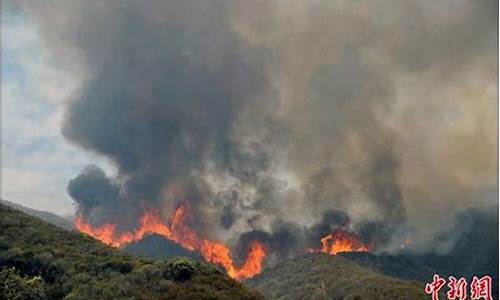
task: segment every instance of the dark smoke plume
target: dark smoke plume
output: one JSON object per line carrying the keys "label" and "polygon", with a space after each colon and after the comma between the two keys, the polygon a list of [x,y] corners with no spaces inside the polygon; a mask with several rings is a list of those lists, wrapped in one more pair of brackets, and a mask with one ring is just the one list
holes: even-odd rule
{"label": "dark smoke plume", "polygon": [[71,143],[109,159],[118,172],[106,175],[96,167],[89,167],[69,182],[68,191],[77,204],[77,210],[95,223],[119,222],[123,228],[133,227],[145,206],[159,208],[167,218],[181,200],[192,204],[194,228],[204,234],[231,244],[242,254],[254,238],[262,240],[276,257],[289,257],[317,245],[320,236],[341,227],[357,233],[365,241],[377,245],[377,251],[396,251],[411,236],[410,251],[441,252],[451,248],[463,230],[449,230],[451,221],[468,209],[488,210],[497,208],[496,143],[497,52],[497,0],[436,1],[426,0],[340,1],[256,1],[192,0],[153,2],[119,1],[20,2],[18,6],[38,24],[40,33],[68,72],[78,73],[82,83],[69,103],[62,132]]}

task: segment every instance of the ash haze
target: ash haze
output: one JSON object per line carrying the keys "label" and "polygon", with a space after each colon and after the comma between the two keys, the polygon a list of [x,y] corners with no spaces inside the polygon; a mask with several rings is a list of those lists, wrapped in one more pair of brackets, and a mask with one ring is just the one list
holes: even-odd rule
{"label": "ash haze", "polygon": [[[93,164],[74,174],[59,174],[79,212],[95,225],[116,221],[122,230],[134,228],[145,207],[156,207],[168,217],[180,201],[189,202],[194,210],[194,228],[202,234],[240,248],[255,237],[268,242],[274,254],[287,256],[302,251],[322,234],[339,226],[348,227],[368,242],[377,244],[377,251],[396,251],[410,238],[409,251],[446,253],[466,228],[457,216],[470,209],[498,212],[497,177],[497,43],[498,1],[483,0],[353,1],[198,1],[151,2],[133,1],[7,1],[11,14],[21,15],[34,24],[44,50],[50,53],[56,66],[75,76],[75,87],[65,96],[63,120],[60,131],[66,142],[96,157]],[[97,157],[111,163],[112,167],[101,165]]]}

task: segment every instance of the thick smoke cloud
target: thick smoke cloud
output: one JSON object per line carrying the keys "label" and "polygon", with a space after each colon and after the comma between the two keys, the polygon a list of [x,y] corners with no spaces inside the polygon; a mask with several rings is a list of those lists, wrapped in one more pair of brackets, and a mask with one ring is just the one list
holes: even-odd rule
{"label": "thick smoke cloud", "polygon": [[[206,160],[219,165],[231,164],[234,157],[240,155],[238,147],[231,139],[230,130],[242,108],[256,92],[265,88],[262,76],[257,70],[263,63],[258,49],[246,48],[238,38],[224,27],[218,7],[171,4],[160,9],[169,14],[171,9],[179,11],[178,19],[164,18],[150,24],[132,3],[123,6],[123,13],[117,13],[114,6],[107,9],[100,7],[96,19],[111,17],[111,23],[103,28],[86,28],[96,44],[86,44],[85,51],[90,60],[105,59],[92,69],[92,77],[79,93],[78,100],[69,107],[63,134],[70,140],[86,148],[110,157],[118,166],[120,175],[124,175],[127,192],[131,198],[158,201],[163,185],[187,177],[193,172],[203,172]],[[201,24],[191,29],[184,22],[195,19]],[[102,49],[100,43],[109,36],[109,47]],[[125,25],[133,29],[126,34],[122,31]],[[105,50],[110,52],[104,59],[101,52]]]}
{"label": "thick smoke cloud", "polygon": [[[339,227],[351,230],[381,251],[398,251],[402,242],[412,239],[407,249],[419,252],[447,252],[463,230],[451,230],[449,224],[469,208],[486,210],[497,207],[496,149],[497,41],[498,2],[490,0],[437,1],[211,1],[173,1],[149,3],[128,1],[54,2],[20,2],[20,7],[36,21],[49,46],[68,69],[80,73],[82,81],[69,106],[62,132],[70,142],[108,158],[118,170],[110,179],[93,166],[86,169],[69,183],[68,191],[78,205],[78,211],[95,222],[116,221],[131,227],[145,206],[159,208],[167,218],[179,201],[189,201],[194,210],[194,226],[204,234],[231,243],[243,253],[253,238],[263,240],[277,257],[288,257],[318,244],[318,236]],[[128,219],[118,218],[126,210]]]}
{"label": "thick smoke cloud", "polygon": [[110,181],[102,170],[95,166],[89,166],[79,175],[68,183],[68,193],[80,206],[90,208],[101,205],[107,202],[116,202],[119,197],[119,188]]}

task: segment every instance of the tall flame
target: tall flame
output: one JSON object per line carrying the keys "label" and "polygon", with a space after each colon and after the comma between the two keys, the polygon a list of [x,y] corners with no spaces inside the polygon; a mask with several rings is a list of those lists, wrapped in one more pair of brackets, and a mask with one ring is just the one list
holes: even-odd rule
{"label": "tall flame", "polygon": [[342,252],[367,252],[371,250],[371,246],[363,244],[357,236],[344,230],[338,229],[332,233],[325,236],[320,239],[321,243],[321,248],[312,252],[319,252],[328,254],[332,255],[336,255]]}
{"label": "tall flame", "polygon": [[235,279],[240,280],[250,278],[258,274],[262,271],[262,265],[266,255],[266,250],[263,244],[257,241],[252,243],[244,263],[240,267],[235,266],[230,250],[226,245],[198,237],[196,233],[186,225],[184,221],[189,214],[189,206],[183,204],[177,208],[169,223],[165,224],[157,212],[151,210],[144,213],[140,220],[139,228],[132,232],[118,233],[116,230],[116,225],[109,223],[96,227],[91,226],[82,216],[78,216],[75,220],[75,226],[81,232],[91,236],[113,247],[121,247],[127,244],[140,240],[146,235],[157,234],[177,243],[186,249],[200,252],[204,259],[208,262],[220,265],[224,268],[229,276]]}

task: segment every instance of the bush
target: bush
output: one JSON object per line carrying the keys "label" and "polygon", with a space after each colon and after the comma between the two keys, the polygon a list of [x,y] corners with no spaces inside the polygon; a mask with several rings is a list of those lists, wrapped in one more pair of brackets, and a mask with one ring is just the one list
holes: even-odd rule
{"label": "bush", "polygon": [[110,270],[124,274],[130,273],[132,271],[133,267],[131,263],[123,261],[121,261],[117,259],[114,259],[110,261],[103,264],[103,270],[107,270],[106,269]]}
{"label": "bush", "polygon": [[37,276],[29,278],[22,277],[15,268],[2,268],[0,271],[0,299],[17,300],[40,300],[47,299],[46,292],[46,287],[44,282],[41,277]]}
{"label": "bush", "polygon": [[164,277],[167,279],[177,281],[185,281],[191,279],[192,275],[195,273],[196,269],[192,261],[188,259],[184,258],[176,258],[169,262],[164,273]]}

